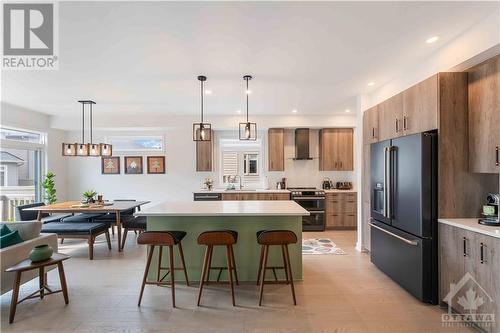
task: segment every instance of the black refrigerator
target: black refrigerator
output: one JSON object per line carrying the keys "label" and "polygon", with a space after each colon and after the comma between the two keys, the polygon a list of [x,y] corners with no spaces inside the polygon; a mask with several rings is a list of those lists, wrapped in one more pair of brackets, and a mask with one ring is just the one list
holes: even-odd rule
{"label": "black refrigerator", "polygon": [[371,240],[371,261],[383,272],[421,301],[434,304],[438,303],[438,265],[437,242],[437,132],[426,132],[371,144],[371,220],[370,224]]}

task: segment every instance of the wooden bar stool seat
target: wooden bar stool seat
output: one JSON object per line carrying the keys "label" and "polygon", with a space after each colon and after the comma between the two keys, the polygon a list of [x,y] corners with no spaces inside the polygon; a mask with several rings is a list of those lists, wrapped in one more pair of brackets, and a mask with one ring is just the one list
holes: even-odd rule
{"label": "wooden bar stool seat", "polygon": [[[175,307],[175,270],[183,270],[186,282],[189,287],[189,282],[181,243],[182,239],[186,236],[186,232],[182,231],[147,231],[139,234],[136,243],[149,246],[149,252],[140,292],[138,306],[140,306],[144,290],[145,284],[164,285],[170,285],[172,290],[172,306]],[[149,271],[153,253],[156,246],[159,248],[158,263],[157,277],[156,281],[147,281],[147,276]],[[173,246],[178,247],[182,265],[182,268],[174,268]],[[169,267],[162,267],[161,262],[162,261],[163,247],[168,247],[169,259]],[[170,282],[164,282],[164,280],[170,273]],[[161,270],[166,270],[164,276],[160,278]]]}
{"label": "wooden bar stool seat", "polygon": [[[257,285],[260,285],[259,307],[261,306],[263,297],[264,284],[269,283],[283,283],[290,284],[293,298],[294,305],[296,305],[296,299],[294,287],[293,278],[288,248],[288,245],[297,243],[297,236],[293,231],[285,230],[273,230],[269,231],[263,230],[257,232],[257,241],[261,246],[261,252],[257,277]],[[274,246],[272,245],[281,246],[283,262],[283,266],[267,266],[269,251],[269,246]],[[276,269],[284,269],[286,281],[279,281],[276,273]],[[274,275],[275,281],[271,282],[269,281],[265,281],[265,276],[268,269],[272,270]]]}
{"label": "wooden bar stool seat", "polygon": [[[237,242],[238,234],[236,231],[230,230],[219,230],[215,231],[209,231],[201,233],[198,238],[198,244],[206,246],[205,254],[200,282],[198,300],[198,307],[200,305],[203,286],[212,283],[221,283],[220,278],[223,270],[227,270],[228,274],[229,282],[231,289],[232,303],[235,307],[235,301],[233,279],[233,271],[235,279],[237,285],[239,285],[234,255],[233,246]],[[226,246],[227,267],[216,267],[212,266],[212,258],[214,246]],[[210,282],[210,271],[213,269],[219,270],[218,276],[216,282]]]}

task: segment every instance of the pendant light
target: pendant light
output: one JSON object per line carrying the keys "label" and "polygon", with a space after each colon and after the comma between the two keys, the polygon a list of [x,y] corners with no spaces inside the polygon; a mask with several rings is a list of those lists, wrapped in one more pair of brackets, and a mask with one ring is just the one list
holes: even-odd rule
{"label": "pendant light", "polygon": [[255,141],[257,137],[256,132],[257,134],[257,127],[256,123],[249,122],[249,95],[251,92],[249,89],[249,81],[253,77],[249,75],[245,75],[243,78],[246,82],[246,123],[239,123],[239,140],[253,140]]}
{"label": "pendant light", "polygon": [[205,94],[204,87],[204,83],[207,79],[206,76],[199,76],[196,78],[200,81],[201,91],[201,118],[199,123],[193,123],[193,141],[211,141],[211,123],[204,123],[204,92]]}
{"label": "pendant light", "polygon": [[[89,156],[95,157],[102,156],[112,156],[112,146],[108,144],[102,143],[93,143],[93,107],[96,103],[90,100],[81,100],[77,102],[82,103],[82,141],[79,143],[62,143],[62,156],[82,156],[84,157]],[[89,104],[90,122],[89,120],[90,136],[90,143],[85,143],[85,106]]]}

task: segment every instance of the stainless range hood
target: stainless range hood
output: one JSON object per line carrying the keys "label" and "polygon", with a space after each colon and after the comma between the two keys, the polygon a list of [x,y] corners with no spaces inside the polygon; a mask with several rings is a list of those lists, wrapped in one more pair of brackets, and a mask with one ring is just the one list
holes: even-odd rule
{"label": "stainless range hood", "polygon": [[309,155],[309,128],[299,128],[295,129],[295,156],[294,160],[310,160],[314,159]]}

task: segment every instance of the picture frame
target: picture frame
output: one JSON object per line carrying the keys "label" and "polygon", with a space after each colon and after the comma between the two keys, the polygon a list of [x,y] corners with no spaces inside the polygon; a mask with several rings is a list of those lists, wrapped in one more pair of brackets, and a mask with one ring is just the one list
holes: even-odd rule
{"label": "picture frame", "polygon": [[141,156],[125,156],[124,159],[124,173],[127,174],[143,174],[143,157]]}
{"label": "picture frame", "polygon": [[102,157],[101,160],[101,174],[106,175],[120,174],[120,157],[116,156],[112,156],[108,157]]}
{"label": "picture frame", "polygon": [[150,174],[165,174],[165,156],[148,156],[147,159],[147,173]]}

